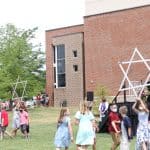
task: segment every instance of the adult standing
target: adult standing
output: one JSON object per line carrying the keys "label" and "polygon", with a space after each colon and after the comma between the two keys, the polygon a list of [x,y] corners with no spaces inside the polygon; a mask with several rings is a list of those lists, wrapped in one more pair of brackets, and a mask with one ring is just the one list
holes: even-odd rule
{"label": "adult standing", "polygon": [[36,100],[37,106],[40,106],[41,102],[41,94],[40,93],[36,96]]}
{"label": "adult standing", "polygon": [[100,121],[101,122],[102,122],[106,115],[108,111],[109,104],[105,98],[103,98],[99,105]]}
{"label": "adult standing", "polygon": [[46,101],[45,102],[46,106],[49,106],[49,97],[47,93],[46,96]]}

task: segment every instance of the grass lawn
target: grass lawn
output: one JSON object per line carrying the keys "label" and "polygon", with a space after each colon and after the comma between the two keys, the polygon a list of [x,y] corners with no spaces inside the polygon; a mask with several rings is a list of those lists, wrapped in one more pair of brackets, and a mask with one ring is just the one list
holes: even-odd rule
{"label": "grass lawn", "polygon": [[[61,108],[46,108],[40,107],[42,108],[36,108],[32,110],[29,111],[30,121],[30,140],[28,141],[24,139],[23,138],[21,133],[19,130],[16,137],[12,139],[6,136],[3,140],[4,141],[0,141],[0,150],[55,150],[55,147],[53,143],[54,141],[54,137],[56,129],[56,121],[59,113],[59,109]],[[110,150],[111,142],[111,138],[109,134],[106,134],[101,133],[97,134],[97,150]],[[11,131],[11,124],[12,112],[9,112],[10,123],[8,129],[8,131]],[[73,117],[77,109],[73,108],[71,108],[71,117],[73,121]],[[75,150],[75,144],[71,144],[69,150]],[[134,150],[134,144],[135,140],[132,140],[131,145],[131,150]],[[74,137],[75,137],[77,129],[77,126],[73,126],[74,133]],[[91,147],[89,147],[89,150],[91,150]]]}

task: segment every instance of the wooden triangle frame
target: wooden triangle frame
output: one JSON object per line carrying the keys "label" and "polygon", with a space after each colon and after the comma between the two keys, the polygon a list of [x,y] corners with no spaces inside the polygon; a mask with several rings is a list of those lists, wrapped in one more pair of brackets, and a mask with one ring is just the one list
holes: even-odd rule
{"label": "wooden triangle frame", "polygon": [[[14,83],[12,83],[13,92],[12,93],[12,100],[15,98],[20,98],[18,99],[22,100],[26,92],[26,89],[27,81],[21,81],[19,76],[18,75],[17,81]],[[18,84],[21,84],[23,88],[22,92],[21,97],[19,97],[17,91],[16,92]]]}

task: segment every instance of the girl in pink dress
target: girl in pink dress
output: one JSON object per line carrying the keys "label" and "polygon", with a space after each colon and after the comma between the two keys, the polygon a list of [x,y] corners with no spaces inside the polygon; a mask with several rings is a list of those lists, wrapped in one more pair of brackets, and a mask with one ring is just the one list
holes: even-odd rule
{"label": "girl in pink dress", "polygon": [[20,108],[20,125],[21,131],[26,139],[28,139],[29,129],[29,119],[28,112],[26,111],[22,108]]}

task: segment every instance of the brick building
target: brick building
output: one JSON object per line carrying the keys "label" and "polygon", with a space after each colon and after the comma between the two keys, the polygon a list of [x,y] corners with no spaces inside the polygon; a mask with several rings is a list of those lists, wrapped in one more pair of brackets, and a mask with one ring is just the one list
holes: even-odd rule
{"label": "brick building", "polygon": [[[110,95],[115,95],[118,91],[121,80],[123,76],[118,65],[118,61],[125,61],[129,60],[134,48],[137,47],[145,58],[150,58],[150,10],[150,4],[149,0],[144,0],[140,1],[134,0],[128,0],[124,1],[118,0],[86,0],[86,10],[84,18],[84,24],[50,30],[46,30],[46,90],[50,97],[50,105],[59,105],[66,100],[68,105],[78,105],[80,101],[84,99],[87,91],[94,91],[98,84],[106,86],[110,91]],[[144,80],[146,76],[142,73],[146,70],[142,64],[131,68],[131,80]]]}

